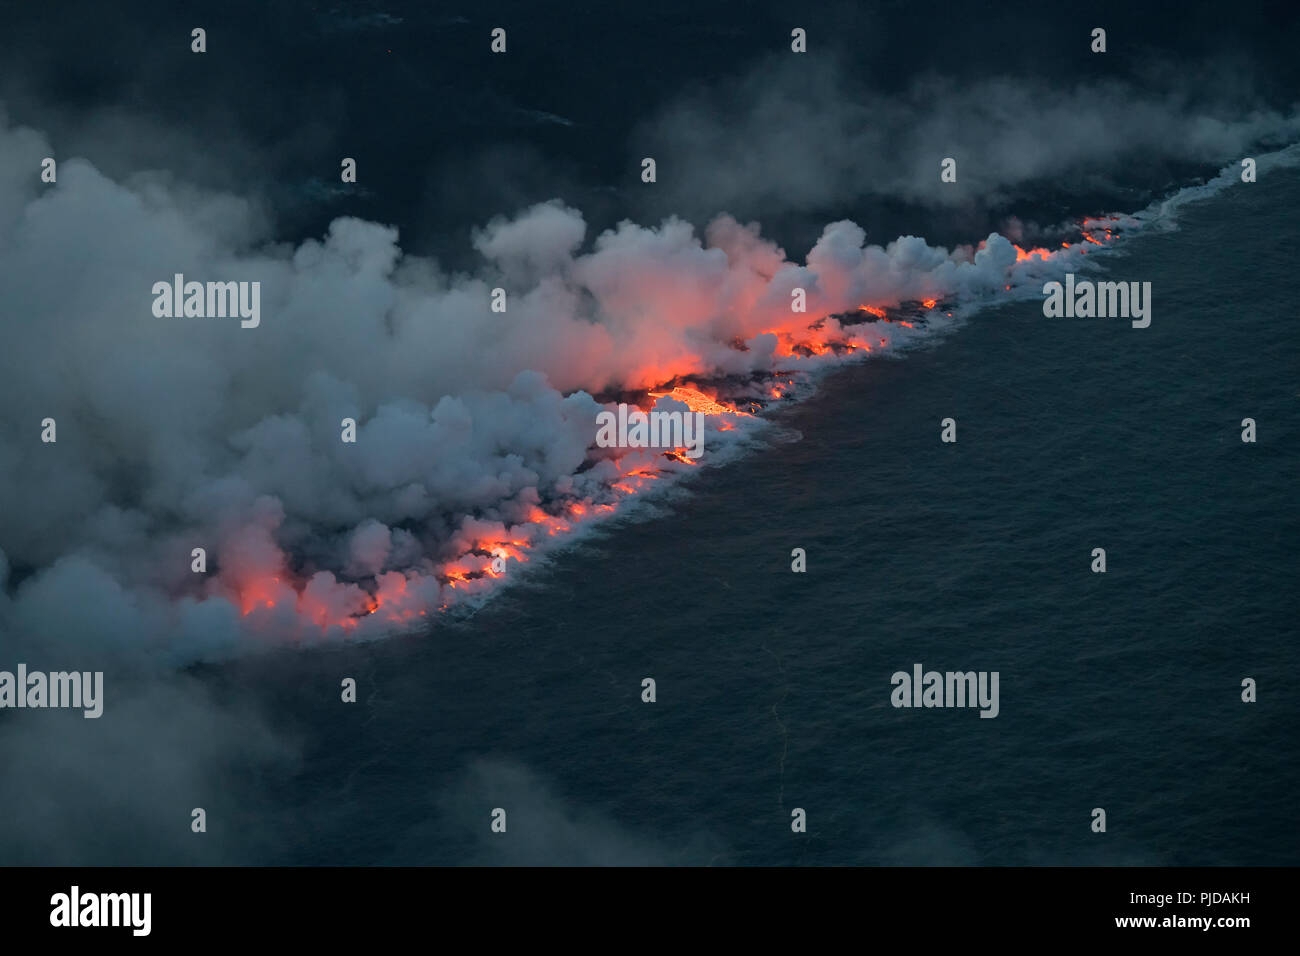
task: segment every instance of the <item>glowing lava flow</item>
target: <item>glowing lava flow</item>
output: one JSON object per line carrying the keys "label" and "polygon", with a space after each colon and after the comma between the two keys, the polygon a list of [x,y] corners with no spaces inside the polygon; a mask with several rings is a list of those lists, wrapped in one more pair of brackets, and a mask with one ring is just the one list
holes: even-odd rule
{"label": "glowing lava flow", "polygon": [[[447,589],[472,593],[481,589],[483,580],[505,577],[506,561],[528,562],[528,551],[545,539],[562,536],[584,521],[602,518],[614,513],[620,500],[640,492],[662,478],[665,469],[676,470],[675,466],[697,467],[699,462],[687,456],[688,448],[678,447],[653,456],[625,454],[611,461],[618,477],[606,487],[604,494],[611,500],[575,499],[553,503],[546,509],[538,505],[531,505],[521,523],[489,531],[481,529],[461,539],[461,553],[438,568],[437,575]],[[677,385],[669,389],[645,393],[652,399],[667,397],[685,404],[691,411],[721,419],[753,416],[690,385]],[[732,430],[735,424],[724,420],[718,422],[718,431]],[[663,465],[652,464],[653,457],[659,458]]]}
{"label": "glowing lava flow", "polygon": [[[436,557],[424,560],[415,570],[380,572],[356,584],[338,580],[328,571],[292,573],[283,554],[275,564],[262,564],[259,572],[233,573],[222,586],[246,619],[265,622],[266,631],[281,628],[285,610],[322,631],[354,632],[372,619],[389,628],[410,625],[465,598],[484,593],[507,574],[511,562],[525,563],[542,544],[572,532],[578,525],[612,515],[624,499],[639,494],[667,477],[699,466],[682,446],[668,450],[626,450],[615,458],[592,456],[583,467],[592,469],[583,483],[570,479],[556,485],[555,500],[516,501],[493,511],[491,518],[466,514]],[[825,316],[801,327],[788,323],[763,333],[777,339],[771,355],[810,363],[787,371],[756,372],[730,394],[752,411],[742,411],[736,403],[689,381],[705,363],[700,355],[684,360],[676,377],[666,368],[660,387],[639,393],[651,405],[667,397],[708,418],[715,432],[732,432],[768,403],[791,395],[799,371],[819,366],[818,357],[847,360],[849,356],[870,353],[875,343],[890,344],[878,333],[888,324],[910,329],[926,325],[916,308],[917,299],[856,306],[861,322],[850,312]],[[1015,264],[1009,267],[1004,288],[1010,292],[1016,265],[1086,253],[1080,244],[1065,241],[1055,250],[1015,245]],[[1118,217],[1085,218],[1077,224],[1083,244],[1105,246],[1125,223]],[[919,299],[922,309],[936,310],[940,297]],[[916,321],[890,318],[889,308]],[[748,351],[742,341],[736,351]]]}
{"label": "glowing lava flow", "polygon": [[748,415],[734,407],[717,401],[695,388],[684,386],[676,386],[671,391],[663,392],[650,391],[646,394],[654,398],[668,397],[686,404],[692,412],[701,412],[706,415]]}
{"label": "glowing lava flow", "polygon": [[[1106,217],[1089,217],[1082,220],[1080,226],[1082,237],[1087,242],[1098,245],[1104,245],[1115,238],[1115,228],[1123,221],[1121,217],[1114,216]],[[1097,239],[1093,233],[1101,232],[1104,239]]]}
{"label": "glowing lava flow", "polygon": [[[1103,246],[1115,239],[1118,228],[1127,220],[1120,216],[1106,216],[1104,217],[1086,217],[1080,220],[1076,224],[1081,241],[1092,245]],[[1017,262],[1025,261],[1037,256],[1044,260],[1052,258],[1059,250],[1051,250],[1040,247],[1028,249],[1013,244],[1017,255]],[[1059,249],[1069,249],[1076,245],[1068,241],[1062,241]]]}

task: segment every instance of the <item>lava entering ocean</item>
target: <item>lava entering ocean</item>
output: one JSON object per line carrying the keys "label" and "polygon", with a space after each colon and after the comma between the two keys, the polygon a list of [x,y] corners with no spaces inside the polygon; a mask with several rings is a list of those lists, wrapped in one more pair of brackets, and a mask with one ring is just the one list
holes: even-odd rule
{"label": "lava entering ocean", "polygon": [[[355,634],[417,626],[431,615],[485,594],[537,552],[571,536],[583,526],[618,513],[622,503],[699,466],[683,449],[589,449],[585,463],[569,479],[558,482],[550,495],[508,502],[488,513],[468,514],[433,556],[421,558],[402,571],[379,571],[348,582],[329,571],[294,569],[281,551],[260,571],[238,569],[219,583],[255,631],[274,629],[287,608],[323,633]],[[707,418],[711,443],[727,443],[753,427],[766,407],[791,397],[798,382],[816,370],[867,356],[924,333],[928,326],[953,316],[952,309],[966,301],[1012,290],[1022,278],[1024,289],[1064,257],[1072,264],[1092,246],[1110,243],[1124,223],[1117,217],[1081,220],[1074,242],[1062,241],[1057,249],[1017,246],[996,235],[937,264],[929,275],[919,274],[913,298],[877,299],[812,319],[792,312],[751,334],[732,338],[723,353],[681,355],[676,367],[657,366],[658,385],[608,394],[647,409],[680,405]],[[976,264],[979,282],[955,282],[964,264]],[[745,371],[745,362],[757,353],[765,354],[769,368]],[[700,375],[709,366],[719,374]]]}

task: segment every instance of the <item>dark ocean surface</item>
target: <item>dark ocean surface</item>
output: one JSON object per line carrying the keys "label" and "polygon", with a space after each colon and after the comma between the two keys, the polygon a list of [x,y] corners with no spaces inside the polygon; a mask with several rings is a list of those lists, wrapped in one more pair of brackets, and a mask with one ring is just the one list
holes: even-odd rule
{"label": "dark ocean surface", "polygon": [[[1282,169],[1182,209],[1177,231],[1145,230],[1105,264],[1111,278],[1152,282],[1154,309],[1149,329],[1110,319],[1044,319],[1038,300],[990,308],[933,348],[832,373],[812,398],[777,415],[787,439],[726,466],[703,470],[645,520],[624,521],[540,567],[473,616],[418,636],[332,650],[284,652],[201,671],[217,693],[249,694],[299,750],[295,761],[235,770],[235,785],[208,800],[210,848],[186,859],[293,864],[624,863],[751,864],[1296,864],[1300,857],[1293,807],[1300,784],[1296,635],[1300,364],[1295,247],[1300,171]],[[890,675],[919,663],[932,669],[1000,672],[1000,716],[981,720],[976,709],[893,709]],[[339,681],[356,677],[360,703],[340,704]],[[958,443],[940,443],[940,419],[957,419]],[[1092,548],[1106,548],[1108,572],[1090,573]],[[790,572],[793,547],[807,549],[807,573]],[[1241,702],[1244,677],[1258,681],[1258,703]],[[490,812],[507,810],[507,833],[490,832]],[[792,809],[807,811],[807,834],[791,833]],[[641,702],[642,678],[657,681],[657,703]],[[1258,422],[1258,443],[1241,442],[1241,421]],[[1107,811],[1107,833],[1090,830],[1095,807]]]}

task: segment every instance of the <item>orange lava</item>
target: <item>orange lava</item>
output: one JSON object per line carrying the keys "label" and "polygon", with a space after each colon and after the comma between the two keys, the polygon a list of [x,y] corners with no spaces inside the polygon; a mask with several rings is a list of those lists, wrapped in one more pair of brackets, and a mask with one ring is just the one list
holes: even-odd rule
{"label": "orange lava", "polygon": [[695,388],[684,386],[677,386],[670,391],[648,392],[649,396],[655,398],[668,397],[686,404],[692,412],[701,412],[707,415],[748,415],[731,405],[722,403]]}
{"label": "orange lava", "polygon": [[1027,250],[1019,246],[1013,244],[1017,255],[1017,261],[1024,261],[1033,258],[1035,255],[1044,260],[1049,259],[1053,255],[1052,251],[1041,247],[1037,247]]}
{"label": "orange lava", "polygon": [[[643,491],[684,465],[697,466],[699,461],[688,456],[684,447],[654,454],[640,453],[600,462],[602,468],[616,468],[616,479],[581,499],[566,495],[545,505],[503,507],[500,513],[468,517],[451,539],[456,544],[438,563],[427,564],[418,572],[384,572],[362,582],[308,580],[285,571],[287,565],[263,566],[260,573],[245,577],[233,572],[235,604],[246,618],[286,605],[295,609],[303,620],[326,631],[333,629],[353,630],[373,615],[393,624],[415,621],[456,602],[449,592],[476,594],[510,573],[511,562],[528,562],[530,552],[542,542],[571,532],[576,525],[615,513],[620,501]],[[762,401],[749,402],[745,411],[690,379],[707,374],[705,356],[689,355],[650,370],[639,381],[656,390],[643,392],[652,401],[667,397],[713,419],[717,431],[733,431],[741,419],[762,411]],[[832,353],[871,352],[876,342],[887,347],[890,339],[875,335],[867,342],[863,325],[829,316],[810,323],[801,316],[762,333],[776,337],[775,356],[801,360]],[[1121,221],[1117,217],[1085,218],[1078,223],[1083,243],[1103,246],[1114,237]],[[768,378],[761,386],[769,400],[785,399],[795,384],[794,378]],[[1049,260],[1060,251],[1015,245],[1016,261]],[[860,304],[857,311],[890,322],[885,305]],[[919,300],[926,310],[938,309],[938,296]],[[911,321],[896,321],[905,328],[916,328]],[[1060,249],[1072,249],[1071,242],[1061,242]]]}

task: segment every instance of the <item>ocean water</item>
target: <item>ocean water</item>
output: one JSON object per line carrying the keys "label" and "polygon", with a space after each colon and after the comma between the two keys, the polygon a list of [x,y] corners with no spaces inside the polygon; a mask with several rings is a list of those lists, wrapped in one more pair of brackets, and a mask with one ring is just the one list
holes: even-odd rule
{"label": "ocean water", "polygon": [[[195,671],[213,692],[253,700],[295,749],[296,759],[231,768],[226,791],[207,797],[212,838],[192,861],[310,864],[609,863],[744,864],[1296,864],[1300,857],[1292,809],[1299,784],[1296,642],[1300,359],[1294,243],[1300,171],[1281,169],[1181,210],[1175,231],[1146,230],[1104,264],[1110,278],[1153,283],[1152,326],[1134,330],[1126,320],[1044,318],[1037,300],[990,307],[945,341],[902,358],[858,364],[830,375],[813,397],[778,414],[781,440],[746,458],[693,475],[668,501],[563,553],[473,615],[414,636],[343,648],[283,652]],[[974,709],[893,709],[889,675],[919,663],[931,669],[999,671],[1000,716],[981,720]],[[357,678],[360,702],[339,704],[339,680]],[[957,444],[939,441],[942,418],[958,420]],[[1106,548],[1108,573],[1090,573],[1092,548]],[[1256,445],[1239,440],[1244,417],[1259,423]],[[793,547],[807,549],[807,573],[790,572]],[[1258,681],[1258,703],[1240,701],[1244,677]],[[491,811],[507,811],[507,833],[490,832]],[[1107,833],[1090,831],[1094,807],[1106,809]],[[807,811],[807,833],[790,832],[793,809]],[[657,681],[657,702],[641,702],[642,678]]]}

